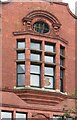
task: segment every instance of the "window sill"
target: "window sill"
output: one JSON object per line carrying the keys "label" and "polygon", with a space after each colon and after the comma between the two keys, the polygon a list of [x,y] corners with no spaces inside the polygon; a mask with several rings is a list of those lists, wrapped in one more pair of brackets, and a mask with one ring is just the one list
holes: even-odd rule
{"label": "window sill", "polygon": [[68,95],[67,92],[62,92],[58,89],[54,90],[53,89],[49,89],[45,88],[47,89],[43,88],[38,88],[27,86],[22,87],[18,87],[14,86],[14,89],[19,90],[26,90],[27,89],[39,91],[43,91],[46,92],[44,91],[49,92],[59,93],[64,95]]}

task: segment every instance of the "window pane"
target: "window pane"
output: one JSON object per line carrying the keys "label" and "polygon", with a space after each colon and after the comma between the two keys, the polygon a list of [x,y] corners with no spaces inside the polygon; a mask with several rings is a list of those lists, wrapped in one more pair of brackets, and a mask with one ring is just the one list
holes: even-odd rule
{"label": "window pane", "polygon": [[40,61],[40,54],[37,54],[31,53],[31,60]]}
{"label": "window pane", "polygon": [[53,88],[53,77],[51,77],[45,76],[45,88]]}
{"label": "window pane", "polygon": [[31,44],[30,48],[36,50],[40,50],[40,43],[31,42]]}
{"label": "window pane", "polygon": [[19,118],[21,118],[21,120],[25,120],[26,120],[26,114],[22,113],[16,113],[16,120],[20,120]]}
{"label": "window pane", "polygon": [[40,81],[40,76],[38,75],[32,75],[31,73],[30,80],[30,85],[33,86],[39,87],[40,86],[39,79]]}
{"label": "window pane", "polygon": [[64,48],[61,47],[60,50],[60,54],[63,55],[64,55]]}
{"label": "window pane", "polygon": [[64,60],[60,58],[60,65],[64,66],[62,65],[64,65]]}
{"label": "window pane", "polygon": [[45,45],[45,51],[50,52],[54,52],[54,46],[50,45]]}
{"label": "window pane", "polygon": [[40,74],[40,66],[36,65],[31,65],[30,71],[31,73]]}
{"label": "window pane", "polygon": [[54,68],[49,67],[45,67],[45,75],[55,76],[54,75]]}
{"label": "window pane", "polygon": [[19,42],[18,40],[18,44],[17,47],[20,48],[25,48],[25,42]]}
{"label": "window pane", "polygon": [[25,60],[25,54],[23,53],[17,53],[18,59],[19,60]]}
{"label": "window pane", "polygon": [[5,117],[6,119],[7,120],[8,120],[9,117],[9,120],[12,120],[12,112],[1,112],[1,119],[4,120]]}
{"label": "window pane", "polygon": [[53,120],[63,120],[63,117],[55,116],[53,116]]}
{"label": "window pane", "polygon": [[18,64],[17,67],[17,72],[20,73],[25,73],[25,65],[23,64]]}
{"label": "window pane", "polygon": [[25,74],[18,74],[18,78],[17,85],[20,86],[24,86],[25,84]]}
{"label": "window pane", "polygon": [[54,62],[54,57],[52,56],[45,56],[45,62],[55,63]]}
{"label": "window pane", "polygon": [[63,70],[60,70],[60,78],[63,79]]}
{"label": "window pane", "polygon": [[60,91],[63,92],[63,80],[61,78],[60,83]]}

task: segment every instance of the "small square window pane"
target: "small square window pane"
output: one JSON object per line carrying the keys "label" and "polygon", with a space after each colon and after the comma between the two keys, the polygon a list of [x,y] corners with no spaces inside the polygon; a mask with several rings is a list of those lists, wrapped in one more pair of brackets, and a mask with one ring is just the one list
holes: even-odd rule
{"label": "small square window pane", "polygon": [[50,67],[45,67],[45,75],[55,76],[54,75],[54,68]]}
{"label": "small square window pane", "polygon": [[41,48],[40,43],[31,42],[30,48],[36,50],[40,50]]}
{"label": "small square window pane", "polygon": [[25,73],[25,65],[23,64],[18,64],[17,67],[17,73]]}
{"label": "small square window pane", "polygon": [[25,42],[22,42],[18,41],[17,45],[18,43],[17,47],[23,49],[25,48]]}
{"label": "small square window pane", "polygon": [[6,120],[10,119],[8,120],[12,120],[12,112],[1,112],[1,119],[3,120],[7,119]]}
{"label": "small square window pane", "polygon": [[[26,120],[26,114],[23,113],[16,113],[16,120],[20,120],[21,119],[21,120]],[[19,118],[20,118],[20,119]]]}
{"label": "small square window pane", "polygon": [[60,49],[60,54],[63,55],[64,55],[64,48],[62,46]]}
{"label": "small square window pane", "polygon": [[63,79],[63,77],[64,71],[62,70],[60,70],[60,78]]}
{"label": "small square window pane", "polygon": [[45,45],[45,51],[48,52],[54,52],[54,46],[52,45]]}
{"label": "small square window pane", "polygon": [[30,79],[30,85],[33,86],[39,87],[40,86],[39,79],[40,81],[40,76],[39,75],[35,75],[31,74]]}
{"label": "small square window pane", "polygon": [[30,71],[31,73],[40,74],[40,66],[36,65],[31,65]]}
{"label": "small square window pane", "polygon": [[45,62],[55,63],[54,62],[54,57],[52,56],[45,56]]}
{"label": "small square window pane", "polygon": [[40,54],[37,54],[31,53],[31,60],[38,61],[40,61]]}
{"label": "small square window pane", "polygon": [[18,56],[18,60],[25,60],[25,53],[18,53],[17,56]]}
{"label": "small square window pane", "polygon": [[25,84],[25,74],[18,74],[18,78],[17,83],[18,86],[24,86]]}
{"label": "small square window pane", "polygon": [[45,76],[45,88],[52,88],[53,90],[53,77],[51,77]]}

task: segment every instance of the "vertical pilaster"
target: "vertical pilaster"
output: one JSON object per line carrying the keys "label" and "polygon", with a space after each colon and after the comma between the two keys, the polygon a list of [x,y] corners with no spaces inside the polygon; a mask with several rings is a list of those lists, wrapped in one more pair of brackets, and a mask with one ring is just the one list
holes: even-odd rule
{"label": "vertical pilaster", "polygon": [[25,76],[26,74],[25,84],[26,86],[30,86],[30,37],[28,36],[26,36],[26,45],[25,52],[26,60],[25,64],[26,68],[25,69]]}
{"label": "vertical pilaster", "polygon": [[44,88],[44,41],[42,41],[42,52],[41,59],[42,63],[41,68],[41,88]]}
{"label": "vertical pilaster", "polygon": [[55,88],[56,90],[60,90],[60,45],[59,41],[57,41],[56,46],[56,62],[55,60],[56,64],[55,75]]}

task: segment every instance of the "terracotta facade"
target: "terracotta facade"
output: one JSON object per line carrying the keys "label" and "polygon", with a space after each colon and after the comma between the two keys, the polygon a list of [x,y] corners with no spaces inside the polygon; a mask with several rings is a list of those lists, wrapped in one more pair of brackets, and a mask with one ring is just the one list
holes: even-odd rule
{"label": "terracotta facade", "polygon": [[[1,97],[0,107],[1,111],[12,111],[13,115],[13,118],[16,118],[16,112],[24,113],[27,114],[27,118],[38,118],[42,120],[44,118],[48,120],[54,116],[61,116],[63,117],[68,111],[72,110],[72,112],[70,112],[70,117],[75,117],[76,115],[76,100],[73,96],[77,87],[76,72],[76,41],[75,28],[77,17],[72,14],[68,6],[68,4],[60,2],[49,2],[42,1],[38,2],[11,2],[4,4],[2,4],[2,12],[1,16],[2,22],[2,83],[0,91]],[[37,89],[37,87],[32,87],[30,84],[30,65],[37,65],[41,67],[40,74],[40,85]],[[45,88],[45,82],[44,77],[45,72],[44,71],[45,67],[51,67],[56,70],[55,71],[53,76],[54,80],[52,84],[53,84],[53,88],[49,89]],[[24,64],[25,66],[25,77],[24,86],[17,86],[17,65],[20,64]],[[36,31],[33,26],[37,21],[41,21],[48,24],[49,30],[45,35],[45,33],[43,34]],[[41,44],[41,50],[31,49],[30,50],[30,45],[32,40],[36,43],[40,42]],[[45,52],[45,46],[46,44],[50,44],[55,46],[55,51],[50,53],[51,52]],[[30,57],[31,53],[39,54],[41,57],[39,62],[35,61],[32,61]],[[51,55],[56,60],[52,63],[46,63],[45,60],[45,55],[50,56]],[[21,43],[23,39],[26,47],[23,49],[18,49],[17,47],[18,41]],[[25,59],[21,60],[17,59],[18,52],[21,53],[23,51],[25,55]],[[62,69],[64,73],[63,79],[63,83],[60,83],[60,72]],[[62,56],[60,52],[61,48],[65,49],[64,50],[64,54]],[[63,85],[63,91],[60,90],[60,85]],[[63,65],[59,64],[62,59],[63,61]]]}

